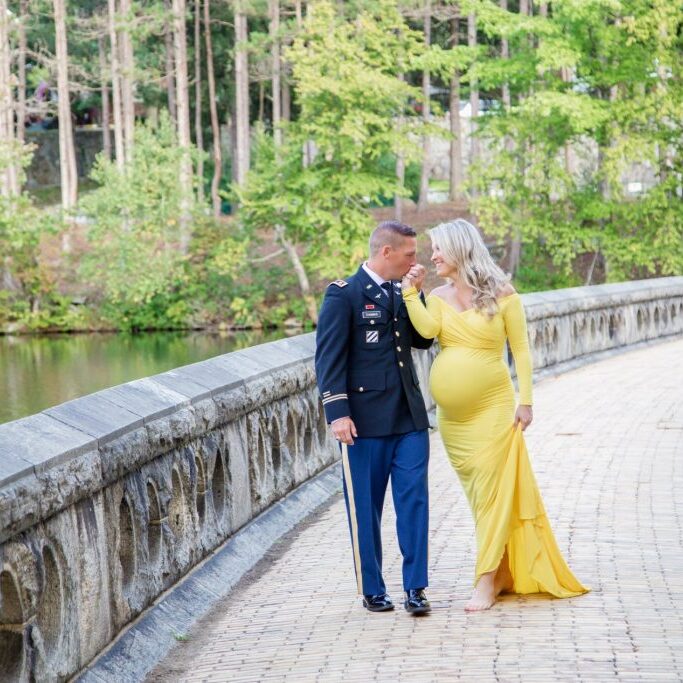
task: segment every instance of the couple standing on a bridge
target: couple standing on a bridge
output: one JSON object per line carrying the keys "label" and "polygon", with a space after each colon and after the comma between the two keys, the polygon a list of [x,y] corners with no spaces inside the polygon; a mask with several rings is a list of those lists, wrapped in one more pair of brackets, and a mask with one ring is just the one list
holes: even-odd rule
{"label": "couple standing on a bridge", "polygon": [[[353,276],[330,284],[320,313],[317,334],[316,371],[326,417],[342,449],[343,479],[358,590],[368,611],[393,610],[382,575],[381,517],[387,484],[391,475],[399,544],[403,559],[404,607],[415,615],[431,610],[424,590],[427,586],[429,422],[411,355],[411,347],[427,349],[437,337],[441,349],[431,368],[430,388],[437,406],[438,426],[450,461],[458,475],[474,515],[478,550],[474,592],[465,609],[471,612],[490,608],[501,592],[529,593],[546,592],[558,597],[575,596],[588,591],[569,570],[556,543],[530,465],[522,433],[532,420],[532,370],[523,305],[508,278],[492,259],[476,227],[461,219],[430,229],[436,273],[448,281],[425,298],[421,290],[426,268],[416,263],[416,232],[395,220],[381,223],[370,236],[370,257]],[[515,361],[521,400],[516,410],[514,388],[503,355],[507,338]]]}

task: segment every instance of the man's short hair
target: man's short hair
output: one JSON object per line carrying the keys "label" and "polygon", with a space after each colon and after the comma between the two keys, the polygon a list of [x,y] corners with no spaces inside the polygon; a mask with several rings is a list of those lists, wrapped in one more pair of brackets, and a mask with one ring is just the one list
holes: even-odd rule
{"label": "man's short hair", "polygon": [[369,242],[370,257],[374,256],[386,245],[396,248],[400,246],[404,238],[409,237],[416,237],[417,233],[414,229],[407,225],[395,220],[387,220],[378,224],[371,234]]}

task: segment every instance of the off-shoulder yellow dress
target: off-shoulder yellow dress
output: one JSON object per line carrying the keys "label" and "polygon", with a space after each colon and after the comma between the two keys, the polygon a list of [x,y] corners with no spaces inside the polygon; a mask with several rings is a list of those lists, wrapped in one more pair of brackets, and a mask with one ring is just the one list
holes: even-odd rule
{"label": "off-shoulder yellow dress", "polygon": [[520,296],[516,293],[498,299],[498,312],[491,318],[485,313],[470,309],[460,312],[435,294],[428,295],[425,308],[413,286],[402,293],[413,325],[423,337],[437,337],[441,349],[431,368],[430,388],[436,404],[439,429],[451,463],[458,475],[472,510],[475,522],[478,551],[475,575],[475,586],[482,574],[495,570],[499,565],[506,549],[513,582],[512,592],[523,594],[545,592],[561,598],[579,595],[588,591],[575,577],[567,565],[554,538],[529,460],[521,427],[514,428],[515,400],[514,388],[503,354],[507,337],[515,361],[522,404],[532,405],[532,367],[524,311]]}

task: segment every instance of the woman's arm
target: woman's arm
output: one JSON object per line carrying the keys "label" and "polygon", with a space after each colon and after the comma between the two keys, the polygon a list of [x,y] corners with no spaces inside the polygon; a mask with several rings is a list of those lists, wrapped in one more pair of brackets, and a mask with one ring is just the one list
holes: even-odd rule
{"label": "woman's arm", "polygon": [[[430,349],[435,339],[424,337],[418,333],[411,321],[410,320],[411,336],[411,347],[422,350]],[[419,291],[418,295],[423,306],[426,305],[424,293]]]}
{"label": "woman's arm", "polygon": [[438,301],[435,301],[435,297],[429,297],[426,302],[426,307],[420,299],[416,288],[411,286],[402,292],[405,303],[413,326],[420,336],[430,339],[438,336],[441,330],[441,312]]}
{"label": "woman's arm", "polygon": [[520,405],[532,406],[532,361],[529,346],[526,319],[521,297],[514,295],[503,306],[503,317],[506,331],[515,364],[519,388]]}

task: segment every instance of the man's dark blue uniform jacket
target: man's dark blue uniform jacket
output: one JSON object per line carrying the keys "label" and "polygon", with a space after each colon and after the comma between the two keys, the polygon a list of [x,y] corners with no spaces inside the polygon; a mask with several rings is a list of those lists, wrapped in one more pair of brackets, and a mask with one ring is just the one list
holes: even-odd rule
{"label": "man's dark blue uniform jacket", "polygon": [[434,340],[422,338],[412,326],[401,293],[400,283],[395,282],[392,287],[393,302],[362,268],[346,280],[337,280],[329,285],[320,313],[317,330],[316,366],[317,380],[328,423],[340,417],[349,416],[353,419],[359,437],[380,437],[429,428],[429,423],[411,355],[411,347],[427,349]]}

